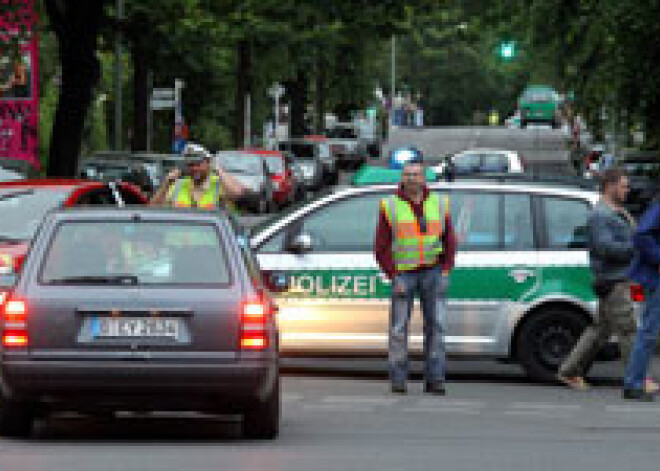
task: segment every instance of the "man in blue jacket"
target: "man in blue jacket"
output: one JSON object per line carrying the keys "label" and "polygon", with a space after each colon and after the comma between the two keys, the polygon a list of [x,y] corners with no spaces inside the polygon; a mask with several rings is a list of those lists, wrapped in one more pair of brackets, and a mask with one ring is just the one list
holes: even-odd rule
{"label": "man in blue jacket", "polygon": [[656,344],[656,339],[660,330],[660,254],[660,200],[656,199],[650,205],[639,222],[633,241],[636,250],[630,270],[630,278],[643,286],[645,297],[645,302],[641,318],[638,325],[633,347],[625,373],[623,395],[624,399],[633,399],[653,402],[654,396],[644,390],[644,382]]}

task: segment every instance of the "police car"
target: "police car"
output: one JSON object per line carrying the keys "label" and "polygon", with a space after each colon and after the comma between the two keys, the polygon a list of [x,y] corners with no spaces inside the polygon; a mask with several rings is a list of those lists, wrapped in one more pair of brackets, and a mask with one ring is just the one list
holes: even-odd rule
{"label": "police car", "polygon": [[[519,362],[531,378],[544,380],[553,379],[556,370],[596,311],[596,299],[592,291],[586,244],[586,223],[589,210],[599,199],[598,193],[575,186],[552,184],[522,179],[476,177],[452,182],[429,183],[431,190],[450,197],[453,223],[458,239],[456,266],[451,275],[447,316],[445,320],[447,353],[463,357],[478,356]],[[263,269],[271,278],[288,283],[288,290],[277,300],[280,307],[281,349],[283,354],[326,355],[383,355],[387,352],[390,282],[379,270],[372,252],[380,200],[396,191],[395,184],[377,184],[337,189],[256,228],[252,233],[251,244]],[[413,317],[409,334],[411,351],[421,353],[423,348],[421,315],[418,310]]]}

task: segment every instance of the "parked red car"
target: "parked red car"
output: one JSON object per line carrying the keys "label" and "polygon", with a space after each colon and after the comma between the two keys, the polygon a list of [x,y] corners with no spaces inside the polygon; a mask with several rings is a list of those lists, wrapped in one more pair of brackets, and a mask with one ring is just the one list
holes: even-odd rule
{"label": "parked red car", "polygon": [[280,206],[285,206],[295,201],[295,192],[293,172],[289,163],[282,152],[259,149],[243,149],[244,154],[254,154],[262,156],[268,167],[273,184],[273,200]]}
{"label": "parked red car", "polygon": [[15,273],[19,271],[31,241],[46,213],[54,208],[82,205],[104,205],[115,206],[148,204],[148,200],[136,186],[124,182],[108,183],[79,180],[45,179],[41,180],[20,180],[0,183],[0,275]]}

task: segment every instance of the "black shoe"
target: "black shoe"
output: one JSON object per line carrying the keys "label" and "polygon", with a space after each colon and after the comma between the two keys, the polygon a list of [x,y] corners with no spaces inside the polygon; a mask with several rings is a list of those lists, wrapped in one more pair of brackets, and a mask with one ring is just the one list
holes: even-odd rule
{"label": "black shoe", "polygon": [[405,395],[407,392],[406,384],[402,382],[395,382],[391,384],[391,392],[395,394],[401,394]]}
{"label": "black shoe", "polygon": [[425,387],[424,389],[425,393],[428,393],[438,395],[445,395],[446,391],[445,386],[443,381],[439,381],[435,382],[429,382],[425,383]]}
{"label": "black shoe", "polygon": [[653,402],[655,398],[654,399],[654,395],[647,392],[642,389],[623,389],[623,398],[627,400],[636,400],[642,402]]}

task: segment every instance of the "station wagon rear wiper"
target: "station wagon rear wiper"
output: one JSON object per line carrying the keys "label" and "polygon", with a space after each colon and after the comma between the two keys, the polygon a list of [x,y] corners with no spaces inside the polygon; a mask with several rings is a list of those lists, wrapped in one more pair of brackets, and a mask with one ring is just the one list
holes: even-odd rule
{"label": "station wagon rear wiper", "polygon": [[99,284],[122,285],[135,285],[139,284],[139,280],[137,276],[133,275],[124,274],[120,275],[114,275],[108,276],[100,275],[84,276],[66,277],[58,279],[49,280],[49,284]]}
{"label": "station wagon rear wiper", "polygon": [[15,244],[23,242],[26,238],[16,238],[16,237],[1,235],[0,233],[0,243],[4,243]]}

